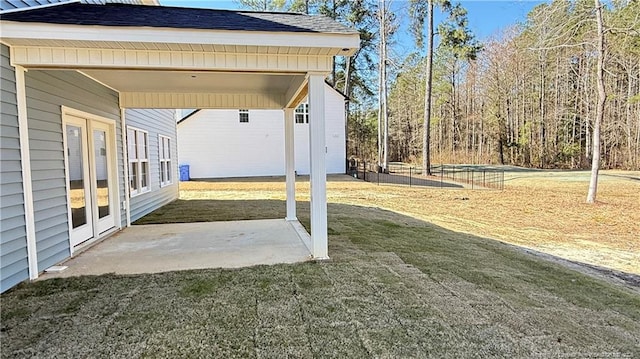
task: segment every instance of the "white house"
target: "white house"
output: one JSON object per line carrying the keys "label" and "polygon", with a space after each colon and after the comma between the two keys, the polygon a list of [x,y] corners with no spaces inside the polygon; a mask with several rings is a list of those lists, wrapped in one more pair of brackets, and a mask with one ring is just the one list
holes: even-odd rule
{"label": "white house", "polygon": [[[284,113],[279,110],[197,110],[178,121],[178,159],[180,164],[189,165],[190,178],[208,178],[285,175],[285,154]],[[326,169],[329,174],[345,173],[345,96],[325,83],[325,109]],[[297,174],[308,175],[310,170],[309,153],[309,125],[308,104],[306,101],[295,109],[295,170]]]}
{"label": "white house", "polygon": [[[330,73],[333,56],[352,56],[359,46],[359,33],[327,18],[299,14],[234,11],[122,4],[88,4],[75,1],[0,1],[0,67],[2,79],[0,129],[0,293],[22,281],[37,278],[41,272],[73,255],[78,249],[127,227],[137,218],[178,197],[176,124],[175,108],[278,110],[284,114],[287,209],[286,219],[295,222],[294,109],[308,96],[309,102],[311,209],[311,253],[316,258],[328,257],[326,205],[325,134],[325,77]],[[34,4],[32,8],[20,9],[21,4]]]}

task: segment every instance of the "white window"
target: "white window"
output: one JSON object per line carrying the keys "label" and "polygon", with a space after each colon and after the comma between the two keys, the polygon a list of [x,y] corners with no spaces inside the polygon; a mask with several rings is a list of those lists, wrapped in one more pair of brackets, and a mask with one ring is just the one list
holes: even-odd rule
{"label": "white window", "polygon": [[240,109],[239,112],[239,122],[242,123],[248,123],[249,121],[249,110],[245,109]]}
{"label": "white window", "polygon": [[149,151],[148,132],[128,126],[127,131],[128,154],[129,160],[129,173],[130,195],[133,196],[146,192],[150,190],[149,183]]}
{"label": "white window", "polygon": [[159,135],[159,152],[160,174],[160,186],[162,187],[171,184],[173,180],[172,177],[171,152],[171,140],[168,136]]}
{"label": "white window", "polygon": [[295,110],[295,123],[298,124],[302,124],[309,123],[309,119],[308,110],[309,108],[308,103],[301,103]]}

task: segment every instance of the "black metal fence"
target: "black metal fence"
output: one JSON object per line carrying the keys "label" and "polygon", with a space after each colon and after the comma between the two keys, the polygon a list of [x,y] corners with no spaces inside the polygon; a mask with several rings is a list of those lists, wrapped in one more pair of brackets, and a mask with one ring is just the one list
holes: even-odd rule
{"label": "black metal fence", "polygon": [[451,165],[436,165],[431,167],[431,176],[424,176],[421,167],[417,167],[398,164],[390,164],[386,173],[376,163],[364,162],[357,162],[350,167],[350,175],[368,182],[380,184],[392,184],[414,186],[449,188],[493,189],[504,190],[504,170],[479,166]]}

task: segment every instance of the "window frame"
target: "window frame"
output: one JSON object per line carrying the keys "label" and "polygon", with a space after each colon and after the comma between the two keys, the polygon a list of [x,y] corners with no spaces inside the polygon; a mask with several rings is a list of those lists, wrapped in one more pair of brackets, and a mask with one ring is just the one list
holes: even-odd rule
{"label": "window frame", "polygon": [[[309,122],[309,106],[307,102],[303,103],[301,103],[294,111],[294,123],[297,124],[308,124]],[[299,121],[299,116],[301,116],[301,121]]]}
{"label": "window frame", "polygon": [[[132,198],[151,191],[150,178],[150,171],[149,132],[132,126],[127,126],[127,151],[129,171],[129,176],[127,184],[129,187],[130,198]],[[132,181],[132,169],[134,165],[136,169],[136,186],[135,190],[131,185]],[[140,134],[146,140],[145,146],[141,146],[139,142]],[[147,186],[142,186],[143,182],[143,168],[146,164],[145,182]],[[135,157],[132,157],[132,144],[135,151]],[[133,131],[133,137],[130,136],[130,131]],[[134,140],[133,144],[129,141]],[[141,157],[142,152],[145,156]]]}
{"label": "window frame", "polygon": [[[248,109],[239,109],[238,112],[239,123],[249,123],[250,120],[249,111]],[[246,119],[244,118],[246,115]]]}
{"label": "window frame", "polygon": [[[158,137],[159,166],[159,180],[161,188],[169,185],[173,184],[172,168],[171,145],[171,137],[165,135],[159,134]],[[165,139],[167,147],[166,150],[166,155],[169,157],[165,157]],[[163,181],[163,176],[168,180]],[[163,168],[163,162],[165,166]]]}

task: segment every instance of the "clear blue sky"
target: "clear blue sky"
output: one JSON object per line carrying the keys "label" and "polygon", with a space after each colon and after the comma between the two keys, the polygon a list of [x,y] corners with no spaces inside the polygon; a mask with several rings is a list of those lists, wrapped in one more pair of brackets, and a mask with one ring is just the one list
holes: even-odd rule
{"label": "clear blue sky", "polygon": [[[473,1],[467,0],[461,0],[462,5],[468,10],[469,26],[479,40],[483,40],[500,30],[524,20],[527,14],[532,8],[541,3],[541,1],[522,0],[499,0],[487,1],[477,0]],[[397,17],[404,20],[401,26],[397,39],[398,51],[403,52],[409,52],[414,49],[413,40],[407,32],[408,15],[406,9],[409,5],[409,0],[396,0],[391,2],[393,7],[397,12]],[[239,9],[240,7],[236,1],[230,0],[160,0],[161,4],[167,6],[197,7],[204,8],[233,9]],[[436,23],[442,19],[442,16],[436,16]]]}

